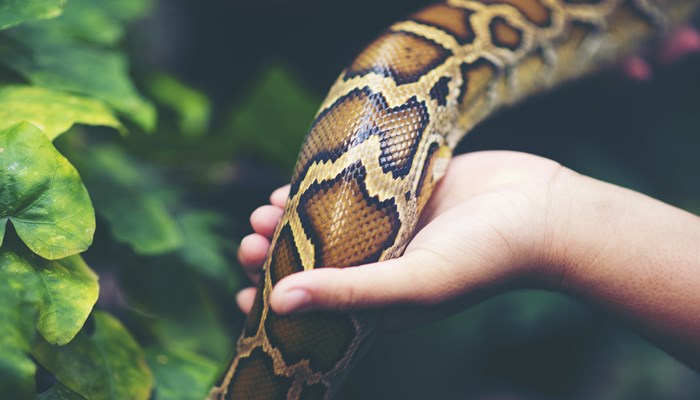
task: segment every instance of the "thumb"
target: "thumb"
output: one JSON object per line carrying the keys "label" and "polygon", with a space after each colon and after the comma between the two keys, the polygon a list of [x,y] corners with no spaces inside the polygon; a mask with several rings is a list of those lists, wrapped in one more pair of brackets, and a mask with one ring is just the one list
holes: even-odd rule
{"label": "thumb", "polygon": [[293,274],[281,280],[274,288],[271,294],[271,305],[274,311],[280,314],[319,309],[336,310],[351,310],[372,308],[402,304],[433,304],[442,300],[450,294],[441,278],[449,278],[444,274],[435,271],[448,271],[439,264],[444,258],[427,256],[423,250],[414,250],[399,258],[356,267],[338,268],[322,268]]}

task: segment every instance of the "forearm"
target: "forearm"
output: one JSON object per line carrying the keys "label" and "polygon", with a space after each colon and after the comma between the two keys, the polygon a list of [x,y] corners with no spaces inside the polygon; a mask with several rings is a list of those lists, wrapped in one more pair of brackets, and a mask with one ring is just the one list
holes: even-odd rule
{"label": "forearm", "polygon": [[696,216],[638,193],[588,178],[572,174],[569,178],[576,182],[580,190],[574,189],[562,206],[563,219],[568,222],[559,225],[565,232],[555,233],[555,237],[562,238],[554,252],[560,269],[556,274],[560,290],[583,299],[625,319],[644,336],[696,369],[700,371],[700,218]]}

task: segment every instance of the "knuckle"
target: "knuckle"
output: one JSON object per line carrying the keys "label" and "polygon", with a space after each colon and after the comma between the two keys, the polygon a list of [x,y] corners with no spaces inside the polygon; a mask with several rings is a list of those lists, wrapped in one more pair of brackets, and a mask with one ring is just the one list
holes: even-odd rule
{"label": "knuckle", "polygon": [[347,308],[353,309],[360,305],[358,296],[358,292],[353,285],[346,285],[344,289],[344,306]]}

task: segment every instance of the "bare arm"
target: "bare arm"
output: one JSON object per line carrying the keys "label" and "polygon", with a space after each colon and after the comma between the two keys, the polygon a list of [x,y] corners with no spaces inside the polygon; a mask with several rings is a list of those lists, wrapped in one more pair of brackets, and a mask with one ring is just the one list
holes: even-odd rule
{"label": "bare arm", "polygon": [[[700,371],[700,218],[641,194],[579,175],[551,161],[521,153],[491,152],[458,156],[428,205],[418,233],[401,259],[365,266],[342,269],[328,268],[295,275],[281,281],[272,293],[272,307],[281,314],[320,308],[341,310],[374,307],[387,309],[387,326],[399,327],[424,322],[456,311],[495,294],[517,287],[537,287],[560,291],[584,300],[626,321],[654,343]],[[281,215],[289,188],[281,188],[271,196],[272,205],[259,208],[250,218],[256,233],[243,238],[238,258],[253,280],[257,280],[275,226]],[[670,64],[689,53],[700,51],[700,32],[685,26],[668,37],[655,58],[662,64]],[[652,78],[651,65],[639,57],[632,57],[621,66],[627,76],[640,81]],[[243,311],[248,312],[256,289],[248,288],[239,293],[238,302]]]}
{"label": "bare arm", "polygon": [[[481,152],[457,157],[452,163],[443,181],[434,194],[424,215],[421,228],[401,258],[365,266],[346,268],[325,268],[293,275],[280,281],[273,291],[271,302],[273,309],[281,314],[322,308],[341,310],[382,307],[389,310],[389,322],[395,327],[415,324],[451,313],[490,296],[519,287],[537,287],[561,291],[589,302],[629,322],[650,340],[696,369],[700,367],[700,218],[638,193],[577,174],[552,161],[523,153],[501,152]],[[273,195],[273,206],[262,207],[250,218],[257,233],[243,240],[239,257],[253,277],[258,271],[286,195],[283,190]],[[245,312],[250,308],[254,289],[247,289],[239,294],[239,303]]]}
{"label": "bare arm", "polygon": [[700,371],[700,218],[696,216],[638,193],[582,176],[574,176],[568,185],[584,188],[563,207],[568,214],[567,233],[554,233],[562,238],[552,255],[551,265],[554,274],[560,274],[561,280],[554,288],[583,299],[623,318],[650,340],[696,369]]}

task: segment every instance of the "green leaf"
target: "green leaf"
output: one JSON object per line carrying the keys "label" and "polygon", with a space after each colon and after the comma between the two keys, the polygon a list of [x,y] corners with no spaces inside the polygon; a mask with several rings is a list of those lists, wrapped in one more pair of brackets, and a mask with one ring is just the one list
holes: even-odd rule
{"label": "green leaf", "polygon": [[[30,292],[29,295],[30,299],[26,298],[28,294],[14,288],[20,284],[15,281],[16,277],[0,267],[0,393],[9,398],[18,399],[31,398],[34,393],[34,376],[36,367],[28,356],[35,333],[34,322],[37,311]],[[5,253],[0,253],[0,259],[5,257]]]}
{"label": "green leaf", "polygon": [[50,30],[34,29],[21,27],[7,33],[16,41],[13,45],[6,44],[1,53],[1,61],[22,75],[35,85],[55,90],[72,92],[100,99],[125,115],[144,129],[150,132],[155,126],[156,114],[153,105],[138,94],[129,77],[127,61],[123,55],[115,51],[94,47],[53,34]]}
{"label": "green leaf", "polygon": [[[244,104],[235,110],[232,115],[228,130],[232,133],[234,141],[239,152],[253,152],[271,163],[291,169],[296,159],[296,150],[300,148],[302,141],[317,110],[320,101],[311,96],[283,69],[279,67],[272,67],[264,73]],[[260,139],[265,136],[265,140]]]}
{"label": "green leaf", "polygon": [[211,105],[207,97],[202,93],[187,86],[173,77],[165,74],[160,74],[153,76],[149,84],[149,91],[154,99],[161,104],[175,111],[178,115],[178,124],[181,131],[188,136],[200,136],[205,133],[208,126],[211,109]]}
{"label": "green leaf", "polygon": [[32,353],[39,363],[54,375],[56,379],[70,389],[91,400],[112,399],[129,399],[136,400],[149,398],[153,383],[153,376],[145,361],[142,350],[134,339],[117,319],[104,313],[95,311],[93,315],[95,328],[91,336],[82,330],[68,345],[58,347],[41,340],[36,342]]}
{"label": "green leaf", "polygon": [[76,170],[55,148],[43,132],[29,123],[23,123],[0,130],[0,183],[2,187],[0,194],[0,246],[7,222],[11,221],[20,237],[32,251],[47,259],[57,259],[66,257],[86,250],[92,242],[95,225],[94,211],[88,194]]}
{"label": "green leaf", "polygon": [[149,0],[70,0],[63,11],[59,18],[34,24],[34,26],[49,30],[54,33],[81,39],[86,41],[108,46],[113,45],[122,39],[125,33],[123,23],[143,16],[152,8],[153,2]]}
{"label": "green leaf", "polygon": [[113,45],[123,38],[124,34],[124,30],[119,20],[105,7],[104,0],[97,1],[91,0],[70,0],[66,6],[62,15],[58,18],[48,21],[44,21],[35,25],[57,33],[104,45]]}
{"label": "green leaf", "polygon": [[0,29],[5,29],[22,23],[26,21],[38,20],[54,18],[60,15],[65,4],[65,0],[0,0]]}
{"label": "green leaf", "polygon": [[182,237],[179,227],[157,192],[163,185],[154,177],[145,171],[142,165],[138,163],[117,146],[91,146],[89,151],[78,154],[73,158],[83,173],[84,179],[89,189],[98,212],[109,222],[112,233],[117,240],[129,244],[137,253],[150,255],[168,252],[179,248],[182,244]]}
{"label": "green leaf", "polygon": [[151,348],[146,350],[146,359],[154,374],[158,399],[179,400],[204,399],[217,376],[219,369],[219,364],[209,359],[188,351],[179,349]]}
{"label": "green leaf", "polygon": [[0,270],[5,277],[10,280],[12,289],[34,299],[40,308],[36,325],[39,332],[47,341],[60,345],[68,343],[80,330],[97,300],[99,288],[97,275],[86,265],[80,256],[73,256],[59,260],[49,261],[23,250],[16,250],[14,245],[12,249],[4,249],[0,254]]}
{"label": "green leaf", "polygon": [[180,253],[185,262],[195,270],[209,277],[230,283],[232,279],[232,269],[228,260],[232,258],[226,251],[234,247],[230,241],[216,234],[214,229],[226,223],[225,216],[208,212],[190,211],[179,216],[178,221],[182,229],[184,240]]}
{"label": "green leaf", "polygon": [[68,94],[39,87],[25,86],[8,86],[0,89],[0,129],[24,121],[28,121],[40,128],[51,140],[67,130],[75,123],[106,126],[112,127],[125,134],[124,128],[112,112],[102,101]]}

